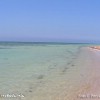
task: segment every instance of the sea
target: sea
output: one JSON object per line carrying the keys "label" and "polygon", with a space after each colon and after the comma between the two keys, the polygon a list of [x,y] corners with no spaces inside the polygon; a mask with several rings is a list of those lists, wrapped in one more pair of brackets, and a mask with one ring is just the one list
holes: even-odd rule
{"label": "sea", "polygon": [[[70,83],[73,83],[73,79],[71,78],[75,75],[73,74],[76,70],[77,66],[75,66],[75,61],[78,57],[79,54],[82,47],[85,47],[89,45],[90,44],[68,43],[54,43],[36,42],[0,42],[0,100],[65,100],[66,99],[61,99],[60,97],[65,96],[66,92],[64,95],[63,92],[71,91],[71,89],[74,85]],[[59,99],[57,97],[59,96]],[[74,67],[74,71],[73,69]]]}

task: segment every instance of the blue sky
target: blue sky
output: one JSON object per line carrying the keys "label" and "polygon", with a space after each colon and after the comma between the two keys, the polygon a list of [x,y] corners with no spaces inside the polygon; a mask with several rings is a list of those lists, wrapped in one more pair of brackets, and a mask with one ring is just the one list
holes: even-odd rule
{"label": "blue sky", "polygon": [[71,41],[90,42],[100,41],[100,0],[0,0],[0,41],[60,41],[64,42]]}

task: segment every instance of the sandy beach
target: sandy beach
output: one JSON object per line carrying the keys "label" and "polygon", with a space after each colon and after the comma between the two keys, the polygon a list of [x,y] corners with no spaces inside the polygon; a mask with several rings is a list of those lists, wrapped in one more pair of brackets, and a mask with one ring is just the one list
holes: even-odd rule
{"label": "sandy beach", "polygon": [[[78,95],[78,99],[77,97],[70,100],[100,100],[100,53],[99,49],[100,51],[100,46],[96,46],[94,47],[85,48],[83,52],[85,52],[81,55],[84,55],[80,58],[83,58],[83,64],[79,66],[81,66],[86,67],[86,71],[84,72],[85,76],[87,73],[87,78],[84,80],[83,85],[84,86],[81,86],[77,93]],[[83,76],[84,78],[84,75]]]}

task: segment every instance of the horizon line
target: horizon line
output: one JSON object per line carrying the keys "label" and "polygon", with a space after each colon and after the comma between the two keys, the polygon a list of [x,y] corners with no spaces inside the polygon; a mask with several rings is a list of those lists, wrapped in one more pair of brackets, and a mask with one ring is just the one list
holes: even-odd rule
{"label": "horizon line", "polygon": [[69,44],[95,44],[100,43],[100,42],[68,42],[56,41],[0,41],[1,42],[5,42],[12,43],[10,42],[14,43],[12,42],[17,43],[56,43]]}

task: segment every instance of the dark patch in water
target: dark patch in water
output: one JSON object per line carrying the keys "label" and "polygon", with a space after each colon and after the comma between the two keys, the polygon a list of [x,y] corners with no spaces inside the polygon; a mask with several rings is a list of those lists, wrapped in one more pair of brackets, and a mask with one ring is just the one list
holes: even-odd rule
{"label": "dark patch in water", "polygon": [[58,64],[53,65],[56,67],[57,65]]}
{"label": "dark patch in water", "polygon": [[29,92],[32,92],[32,90],[29,90]]}
{"label": "dark patch in water", "polygon": [[54,63],[52,66],[56,67],[57,65],[57,63]]}
{"label": "dark patch in water", "polygon": [[39,79],[43,79],[44,77],[44,75],[40,75],[36,78]]}
{"label": "dark patch in water", "polygon": [[66,64],[68,65],[72,63],[70,63],[70,62]]}
{"label": "dark patch in water", "polygon": [[66,67],[62,70],[62,74],[63,74],[70,68]]}
{"label": "dark patch in water", "polygon": [[51,65],[48,67],[50,71],[50,69],[55,69],[57,65],[58,64],[54,64],[52,65]]}
{"label": "dark patch in water", "polygon": [[73,63],[71,66],[75,66]]}
{"label": "dark patch in water", "polygon": [[4,58],[4,60],[8,60],[8,58]]}

